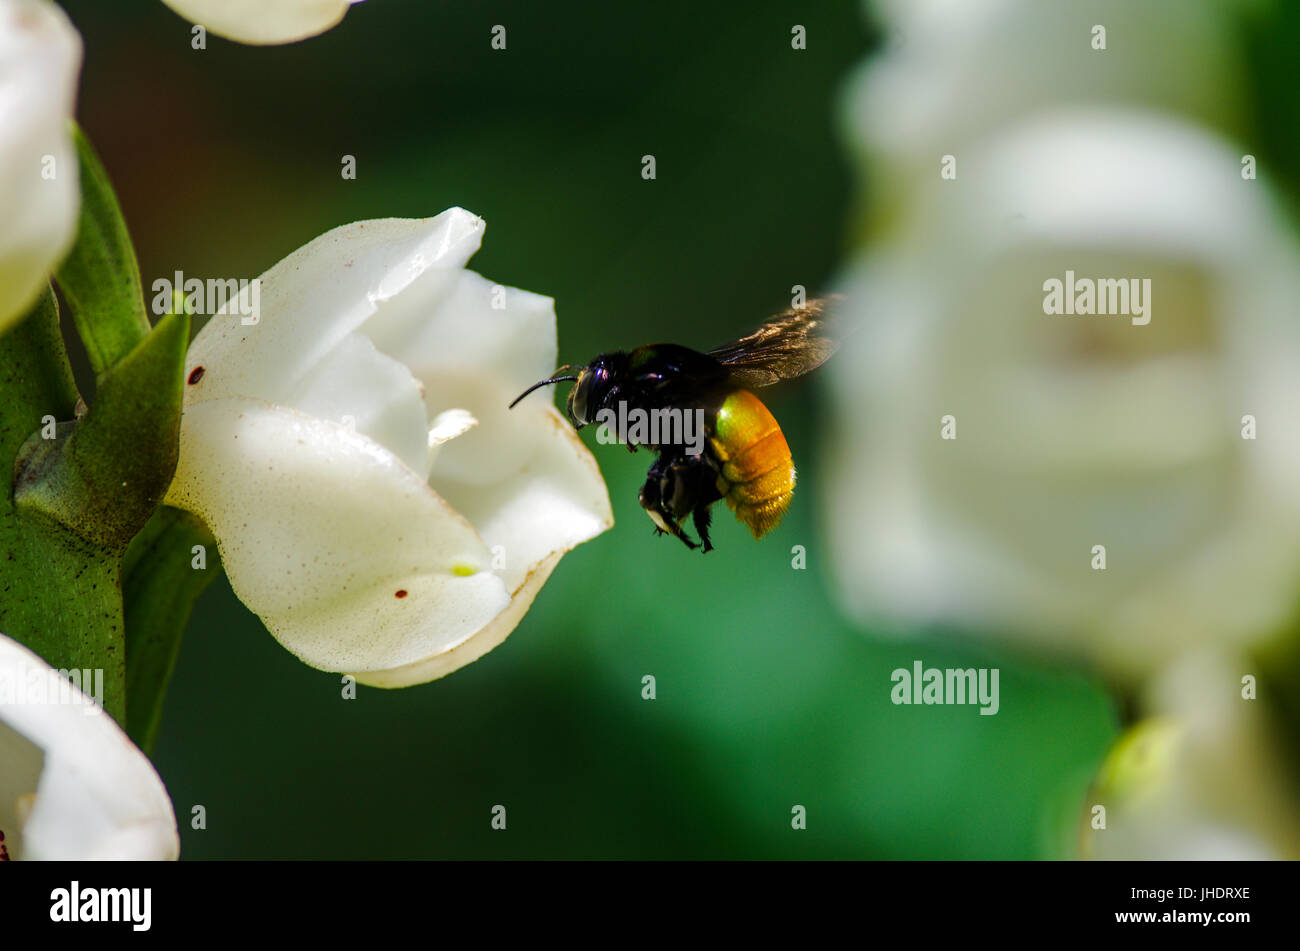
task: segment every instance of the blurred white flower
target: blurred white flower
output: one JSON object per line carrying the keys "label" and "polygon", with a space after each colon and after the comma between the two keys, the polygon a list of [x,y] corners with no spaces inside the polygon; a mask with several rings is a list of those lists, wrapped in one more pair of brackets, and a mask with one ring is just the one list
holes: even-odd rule
{"label": "blurred white flower", "polygon": [[[1224,38],[1234,35],[1239,11],[1259,4],[1254,0],[1092,0],[1084,5],[1071,0],[875,0],[870,8],[883,36],[883,51],[865,61],[850,84],[842,108],[850,146],[865,161],[868,181],[889,184],[870,193],[879,218],[917,186],[937,181],[940,157],[952,153],[960,166],[966,148],[999,131],[1005,124],[1060,107],[1117,106],[1165,111],[1232,133],[1240,131],[1245,85],[1241,48]],[[1095,48],[1102,38],[1095,28],[1104,28],[1105,50]]]}
{"label": "blurred white flower", "polygon": [[351,5],[362,0],[162,0],[176,13],[222,37],[250,45],[269,45],[291,43],[325,32],[339,23]]}
{"label": "blurred white flower", "polygon": [[115,722],[89,697],[24,646],[0,634],[0,828],[10,858],[49,860],[127,859],[153,860],[178,858],[179,842],[171,803],[161,780],[147,758],[135,747]]}
{"label": "blurred white flower", "polygon": [[25,314],[75,237],[79,204],[78,162],[69,130],[81,60],[81,40],[62,10],[46,0],[0,0],[0,220],[5,224],[0,233],[0,333]]}
{"label": "blurred white flower", "polygon": [[247,326],[240,317],[214,316],[190,347],[178,469],[166,501],[201,516],[215,533],[232,588],[284,645],[312,667],[354,673],[364,683],[391,687],[426,682],[467,664],[503,641],[521,618],[563,553],[613,524],[607,491],[592,456],[548,399],[529,399],[508,411],[510,400],[556,367],[556,326],[552,299],[495,284],[464,268],[484,234],[482,220],[457,207],[429,220],[389,219],[353,223],[321,235],[261,276],[261,321]]}
{"label": "blurred white flower", "polygon": [[[1239,153],[1212,135],[1157,114],[1079,110],[1033,118],[965,151],[958,178],[918,191],[914,207],[853,269],[845,310],[856,329],[831,367],[836,413],[829,441],[828,525],[838,581],[852,609],[867,622],[913,628],[919,623],[949,623],[1083,654],[1126,674],[1146,674],[1200,644],[1245,644],[1278,631],[1300,600],[1300,325],[1293,312],[1300,295],[1300,257],[1263,181],[1242,180]],[[1045,281],[1064,280],[1069,269],[1080,278],[1150,279],[1150,323],[1138,327],[1126,316],[1057,316],[1044,313]],[[953,416],[956,439],[941,439],[941,419]],[[1258,438],[1243,439],[1245,416],[1254,417]],[[1105,570],[1094,570],[1096,545],[1105,546]]]}
{"label": "blurred white flower", "polygon": [[[1240,658],[1207,650],[1189,654],[1152,681],[1145,701],[1156,714],[1131,729],[1117,743],[1101,769],[1089,800],[1080,842],[1081,856],[1100,859],[1197,860],[1300,859],[1300,831],[1295,814],[1292,780],[1281,763],[1279,740],[1258,705],[1265,701],[1242,698],[1242,677],[1255,669]],[[1093,808],[1099,804],[1106,809],[1106,828],[1093,829]]]}

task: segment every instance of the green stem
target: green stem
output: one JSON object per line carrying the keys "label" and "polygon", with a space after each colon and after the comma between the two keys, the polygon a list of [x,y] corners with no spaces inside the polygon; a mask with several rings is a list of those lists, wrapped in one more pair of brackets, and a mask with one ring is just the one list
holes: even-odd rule
{"label": "green stem", "polygon": [[[54,668],[104,670],[104,708],[120,722],[125,720],[125,655],[121,604],[118,592],[120,553],[86,540],[41,512],[23,512],[7,490],[0,497],[0,631],[27,645]],[[21,447],[33,433],[51,433],[53,422],[65,423],[73,418],[78,397],[59,329],[57,307],[53,294],[48,291],[24,320],[0,338],[0,464],[11,466]]]}

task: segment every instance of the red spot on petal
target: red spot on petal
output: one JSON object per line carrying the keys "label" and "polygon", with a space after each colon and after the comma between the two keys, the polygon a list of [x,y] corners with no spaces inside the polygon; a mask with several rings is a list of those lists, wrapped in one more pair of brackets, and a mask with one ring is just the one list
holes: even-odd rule
{"label": "red spot on petal", "polygon": [[197,366],[191,373],[188,378],[188,383],[191,385],[197,384],[201,379],[205,372],[205,368],[201,366]]}
{"label": "red spot on petal", "polygon": [[404,589],[401,589],[395,592],[395,597],[399,598],[403,598],[407,596],[408,591]]}

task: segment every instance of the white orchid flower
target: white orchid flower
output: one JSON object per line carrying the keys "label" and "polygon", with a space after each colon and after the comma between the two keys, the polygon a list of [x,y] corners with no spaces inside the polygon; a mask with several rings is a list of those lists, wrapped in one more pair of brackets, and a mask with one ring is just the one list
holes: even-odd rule
{"label": "white orchid flower", "polygon": [[68,860],[95,859],[174,860],[180,851],[173,807],[162,782],[150,762],[94,700],[21,644],[0,634],[0,832],[10,859]]}
{"label": "white orchid flower", "polygon": [[79,204],[78,164],[70,130],[81,58],[81,40],[62,10],[46,0],[0,0],[0,220],[5,223],[0,235],[0,333],[24,315],[75,238]]}
{"label": "white orchid flower", "polygon": [[426,682],[467,664],[501,642],[518,623],[563,553],[613,524],[607,490],[590,453],[548,398],[531,397],[509,411],[510,400],[556,367],[556,326],[552,299],[495,284],[464,268],[483,238],[483,221],[458,207],[429,220],[389,219],[353,223],[325,233],[260,277],[260,319],[216,315],[190,345],[178,468],[167,501],[201,516],[215,533],[231,586],[283,645],[313,667],[355,674],[362,683],[391,687]]}
{"label": "white orchid flower", "polygon": [[[1300,297],[1300,255],[1263,182],[1243,180],[1238,151],[1196,128],[1157,115],[1078,111],[1029,121],[967,154],[959,178],[921,192],[915,210],[856,265],[844,310],[856,328],[830,368],[837,410],[829,444],[828,526],[839,584],[851,608],[867,623],[907,629],[926,623],[952,624],[1081,654],[1131,676],[1155,670],[1199,644],[1250,644],[1279,631],[1300,601],[1300,327],[1293,308]],[[1051,316],[1044,312],[1048,280],[1066,281],[1068,270],[1083,279],[1150,280],[1147,316]]]}
{"label": "white orchid flower", "polygon": [[[1300,858],[1300,827],[1280,737],[1255,696],[1242,680],[1255,668],[1240,657],[1210,648],[1192,652],[1152,679],[1144,699],[1153,715],[1127,732],[1109,754],[1089,797],[1080,842],[1082,857],[1102,859],[1155,860],[1275,860]],[[1104,829],[1098,822],[1097,805],[1105,809]]]}
{"label": "white orchid flower", "polygon": [[291,43],[325,32],[340,22],[351,5],[362,0],[162,0],[181,16],[224,38],[251,45],[270,45]]}

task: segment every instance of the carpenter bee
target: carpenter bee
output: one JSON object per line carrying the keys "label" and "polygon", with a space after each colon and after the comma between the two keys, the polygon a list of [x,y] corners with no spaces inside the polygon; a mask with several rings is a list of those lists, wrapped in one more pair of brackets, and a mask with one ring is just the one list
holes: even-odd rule
{"label": "carpenter bee", "polygon": [[[789,447],[778,423],[752,390],[806,374],[826,362],[838,345],[828,332],[827,306],[838,297],[817,298],[772,318],[752,333],[703,353],[675,344],[644,345],[627,352],[603,353],[584,367],[565,365],[529,388],[510,404],[511,408],[538,388],[572,380],[565,410],[572,424],[579,429],[591,422],[603,423],[633,452],[644,445],[658,454],[639,493],[640,503],[656,526],[656,534],[670,533],[691,549],[712,550],[709,534],[712,504],[721,499],[758,539],[777,525],[790,504],[795,484],[795,471]],[[693,541],[681,527],[689,514],[700,542]]]}

